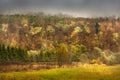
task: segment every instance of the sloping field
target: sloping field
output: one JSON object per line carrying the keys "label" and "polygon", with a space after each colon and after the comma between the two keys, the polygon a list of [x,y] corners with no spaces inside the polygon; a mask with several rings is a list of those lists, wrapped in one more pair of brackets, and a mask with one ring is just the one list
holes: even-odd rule
{"label": "sloping field", "polygon": [[0,72],[0,80],[120,80],[120,65],[112,66],[96,65],[85,65],[83,66],[82,66],[74,68],[60,68],[47,70],[33,71],[12,72]]}

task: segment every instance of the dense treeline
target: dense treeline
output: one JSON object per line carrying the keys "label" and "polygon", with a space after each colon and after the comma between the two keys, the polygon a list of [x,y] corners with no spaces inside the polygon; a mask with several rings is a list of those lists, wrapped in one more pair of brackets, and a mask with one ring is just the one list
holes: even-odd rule
{"label": "dense treeline", "polygon": [[5,44],[0,44],[0,63],[11,62],[24,62],[28,61],[28,54],[26,50],[20,48],[19,46],[19,48],[7,46],[3,45]]}
{"label": "dense treeline", "polygon": [[[0,15],[0,42],[4,44],[4,45],[1,45],[1,53],[0,58],[1,56],[1,61],[21,61],[42,62],[58,62],[59,66],[63,64],[69,64],[74,61],[86,62],[93,63],[105,63],[109,64],[116,63],[120,63],[119,60],[120,42],[120,18],[117,19],[113,17],[99,18],[79,18],[54,16],[42,15]],[[5,45],[15,46],[17,47],[11,47],[7,46],[7,48]]]}
{"label": "dense treeline", "polygon": [[[72,45],[70,46],[66,45],[68,44],[62,43],[59,46],[58,45],[54,51],[52,50],[42,50],[34,53],[34,51],[32,52],[31,50],[31,52],[26,50],[19,47],[17,48],[18,47],[5,46],[4,44],[0,44],[0,63],[12,63],[19,62],[17,63],[24,62],[55,62],[55,63],[57,62],[59,66],[62,66],[64,64],[71,64],[72,62],[76,62],[77,60],[77,62],[81,61],[81,62],[85,60],[87,57],[86,53],[87,51],[86,47],[82,45],[77,45],[76,47],[77,51],[73,53],[74,52],[71,52],[75,50],[71,50],[73,46]],[[81,55],[83,55],[83,58],[86,57],[85,59],[82,59]],[[72,51],[68,51],[70,50]]]}
{"label": "dense treeline", "polygon": [[67,17],[49,16],[45,16],[21,15],[0,15],[0,42],[8,45],[15,46],[20,46],[29,50],[36,50],[43,49],[47,49],[52,46],[52,47],[56,47],[57,45],[61,43],[72,44],[82,44],[86,46],[90,53],[94,51],[94,47],[98,47],[102,49],[103,50],[109,49],[114,52],[118,52],[120,49],[119,45],[120,41],[119,39],[120,29],[120,23],[119,18],[117,19],[109,17],[107,18],[77,18]]}

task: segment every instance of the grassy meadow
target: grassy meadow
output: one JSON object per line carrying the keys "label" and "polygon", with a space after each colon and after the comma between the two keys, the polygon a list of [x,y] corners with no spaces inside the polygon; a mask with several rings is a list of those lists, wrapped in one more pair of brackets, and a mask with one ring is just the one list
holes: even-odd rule
{"label": "grassy meadow", "polygon": [[120,65],[112,66],[96,65],[80,65],[82,66],[71,68],[59,68],[47,70],[32,71],[28,71],[14,72],[0,72],[0,80],[120,80]]}

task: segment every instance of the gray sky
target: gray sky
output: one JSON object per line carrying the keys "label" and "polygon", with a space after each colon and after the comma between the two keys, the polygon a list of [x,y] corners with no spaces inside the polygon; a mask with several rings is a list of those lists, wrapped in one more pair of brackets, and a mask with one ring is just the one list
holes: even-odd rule
{"label": "gray sky", "polygon": [[36,12],[43,12],[41,11],[53,14],[63,13],[65,14],[69,14],[75,16],[88,17],[105,16],[110,16],[114,15],[116,16],[120,16],[120,0],[0,0],[0,13],[19,13]]}

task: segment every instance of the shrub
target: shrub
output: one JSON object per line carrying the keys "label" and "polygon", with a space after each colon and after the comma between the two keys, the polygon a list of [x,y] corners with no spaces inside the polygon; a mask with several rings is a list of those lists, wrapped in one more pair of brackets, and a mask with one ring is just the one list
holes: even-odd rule
{"label": "shrub", "polygon": [[79,59],[81,63],[82,62],[84,63],[88,61],[88,58],[86,54],[81,54]]}
{"label": "shrub", "polygon": [[101,56],[102,52],[102,50],[98,47],[94,47],[94,55],[95,59],[99,58]]}
{"label": "shrub", "polygon": [[106,50],[106,52],[105,50],[101,56],[101,61],[106,64],[109,65],[119,64],[120,62],[120,53],[114,53],[109,50]]}

